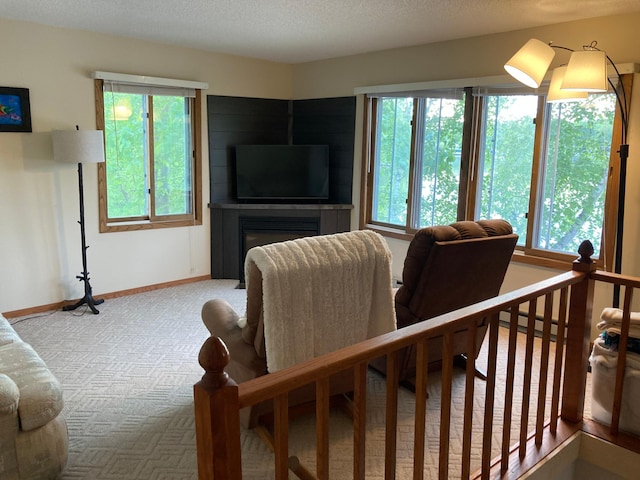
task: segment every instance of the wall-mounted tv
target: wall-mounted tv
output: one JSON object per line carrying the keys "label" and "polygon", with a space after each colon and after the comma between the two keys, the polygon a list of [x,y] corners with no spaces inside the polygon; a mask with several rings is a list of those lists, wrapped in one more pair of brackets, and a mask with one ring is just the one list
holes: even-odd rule
{"label": "wall-mounted tv", "polygon": [[329,147],[325,145],[237,145],[235,149],[236,157],[236,191],[238,200],[325,200],[329,198]]}

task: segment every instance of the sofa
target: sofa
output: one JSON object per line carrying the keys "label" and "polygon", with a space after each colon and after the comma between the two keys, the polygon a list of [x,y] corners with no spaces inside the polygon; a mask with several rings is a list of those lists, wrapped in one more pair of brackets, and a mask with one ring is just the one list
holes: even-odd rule
{"label": "sofa", "polygon": [[68,437],[66,421],[61,414],[63,406],[63,398],[61,385],[32,347],[21,339],[5,317],[0,314],[0,480],[34,480],[58,478],[66,465],[68,453]]}

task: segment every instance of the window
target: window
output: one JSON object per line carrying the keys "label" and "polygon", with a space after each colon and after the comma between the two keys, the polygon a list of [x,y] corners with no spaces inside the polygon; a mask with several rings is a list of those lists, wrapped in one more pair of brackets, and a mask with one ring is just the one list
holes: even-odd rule
{"label": "window", "polygon": [[508,220],[519,237],[519,244],[523,246],[526,240],[531,187],[531,179],[534,151],[535,121],[538,105],[538,98],[532,95],[512,96],[495,96],[484,96],[479,101],[481,109],[481,127],[478,157],[477,198],[474,218],[503,218]]}
{"label": "window", "polygon": [[524,256],[572,261],[581,242],[588,238],[594,245],[596,257],[605,258],[603,245],[613,245],[613,231],[604,231],[605,215],[616,215],[612,192],[607,197],[607,189],[618,190],[611,168],[617,168],[615,149],[611,149],[617,101],[614,93],[592,94],[583,102],[547,103],[543,93],[524,92],[520,89],[499,86],[494,88],[467,88],[459,94],[444,94],[440,91],[424,91],[405,97],[397,94],[367,97],[366,129],[370,146],[365,156],[365,187],[361,204],[363,208],[363,225],[394,236],[404,237],[423,227],[451,223],[459,219],[503,218],[511,223],[519,237],[518,248]]}
{"label": "window", "polygon": [[595,248],[595,256],[599,255],[604,217],[606,187],[608,178],[615,105],[615,94],[590,95],[586,101],[548,104],[545,142],[543,146],[544,168],[540,169],[539,199],[536,212],[537,224],[532,240],[532,247],[562,252],[576,252],[581,242],[586,238],[591,238]]}
{"label": "window", "polygon": [[100,232],[193,225],[201,223],[201,160],[199,135],[200,127],[200,93],[197,89],[152,86],[132,83],[98,79],[96,83],[97,90],[103,93],[97,97],[98,125],[104,130],[106,163],[99,166]]}
{"label": "window", "polygon": [[[372,220],[376,222],[413,230],[430,225],[455,222],[457,213],[461,150],[464,116],[464,98],[447,98],[435,92],[432,97],[412,98],[380,98],[377,103],[375,149],[373,174],[374,178]],[[406,201],[411,196],[412,202]]]}

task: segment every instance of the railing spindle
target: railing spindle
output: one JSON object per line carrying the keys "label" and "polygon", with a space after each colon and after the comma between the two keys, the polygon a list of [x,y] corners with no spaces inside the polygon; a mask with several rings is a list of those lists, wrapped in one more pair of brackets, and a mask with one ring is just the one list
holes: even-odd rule
{"label": "railing spindle", "polygon": [[565,337],[565,328],[567,309],[567,302],[568,288],[563,288],[560,292],[558,319],[556,334],[556,347],[554,365],[554,373],[552,397],[551,402],[550,425],[550,432],[555,435],[557,430],[559,411],[559,405],[561,381],[563,366],[564,343]]}
{"label": "railing spindle", "polygon": [[507,358],[506,383],[506,387],[504,405],[502,441],[501,460],[501,473],[506,472],[509,466],[512,410],[514,387],[517,339],[519,320],[519,305],[514,305],[510,311],[509,334]]}
{"label": "railing spindle", "polygon": [[282,394],[274,397],[274,442],[275,464],[275,478],[278,480],[288,480],[288,474],[288,394]]}
{"label": "railing spindle", "polygon": [[330,382],[328,377],[324,377],[316,382],[316,442],[317,446],[316,453],[316,458],[317,464],[316,475],[319,480],[327,480],[329,477],[329,419],[330,407],[329,403],[330,399]]}
{"label": "railing spindle", "polygon": [[489,317],[489,332],[488,339],[489,343],[488,350],[488,363],[485,396],[485,406],[482,453],[482,461],[483,477],[488,479],[490,470],[492,439],[495,397],[496,374],[497,364],[498,340],[498,314],[494,314]]}
{"label": "railing spindle", "polygon": [[451,403],[452,399],[453,361],[453,357],[452,332],[446,332],[442,338],[442,359],[441,402],[440,437],[439,466],[439,478],[448,478],[450,433]]}
{"label": "railing spindle", "polygon": [[547,395],[547,386],[549,363],[549,356],[551,337],[551,330],[553,306],[553,293],[550,293],[545,296],[545,303],[543,321],[543,330],[542,334],[540,363],[538,393],[538,400],[536,416],[535,445],[540,446],[542,442],[545,423],[545,415]]}
{"label": "railing spindle", "polygon": [[416,353],[415,413],[414,428],[414,447],[413,480],[422,480],[424,476],[424,460],[425,442],[426,420],[427,394],[427,384],[428,354],[426,341],[422,341],[417,344]]}
{"label": "railing spindle", "polygon": [[396,461],[397,429],[398,407],[399,364],[399,355],[397,350],[387,355],[386,401],[385,434],[385,480],[393,480],[396,476]]}
{"label": "railing spindle", "polygon": [[[472,423],[474,402],[475,370],[475,356],[470,353],[467,357],[465,384],[465,399],[463,429],[462,468],[462,478],[469,478],[470,473],[472,430]],[[466,352],[476,352],[477,334],[478,329],[476,322],[472,322],[467,333],[467,341]]]}
{"label": "railing spindle", "polygon": [[354,451],[353,476],[354,480],[364,480],[366,468],[365,461],[366,453],[366,389],[367,363],[360,363],[354,367],[354,416],[353,420],[354,424]]}
{"label": "railing spindle", "polygon": [[520,419],[519,454],[520,460],[526,456],[528,429],[528,422],[530,406],[531,383],[532,373],[533,352],[535,332],[535,325],[537,309],[537,297],[529,301],[529,306],[526,335],[526,343],[524,364],[523,381],[522,402]]}

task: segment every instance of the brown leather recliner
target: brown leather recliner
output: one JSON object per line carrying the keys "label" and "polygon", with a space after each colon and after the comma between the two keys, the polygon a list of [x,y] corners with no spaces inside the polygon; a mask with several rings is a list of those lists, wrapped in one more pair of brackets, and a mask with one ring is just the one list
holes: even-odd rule
{"label": "brown leather recliner", "polygon": [[[498,295],[518,238],[509,223],[503,220],[457,221],[450,225],[424,228],[418,231],[409,245],[403,268],[402,284],[395,294],[395,307],[398,328],[408,326]],[[477,358],[487,327],[485,323],[477,331],[476,352],[466,352],[466,330],[454,335],[453,344],[454,354]],[[411,347],[400,352],[400,380],[406,382],[414,378],[416,371],[415,349]],[[428,344],[429,365],[432,369],[438,366],[442,359],[441,338],[436,338]],[[374,368],[386,373],[386,360],[382,358],[370,363]]]}

